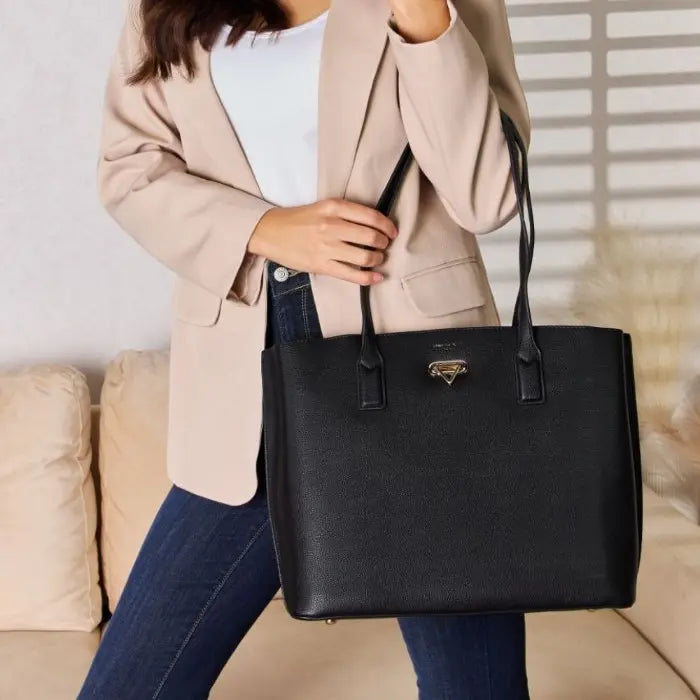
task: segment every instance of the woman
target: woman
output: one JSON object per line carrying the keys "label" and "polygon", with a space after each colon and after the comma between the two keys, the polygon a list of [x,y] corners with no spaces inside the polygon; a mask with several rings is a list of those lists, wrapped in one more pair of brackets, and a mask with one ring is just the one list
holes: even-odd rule
{"label": "woman", "polygon": [[[279,587],[265,500],[264,465],[259,457],[261,426],[260,352],[267,343],[359,332],[358,284],[372,284],[373,319],[379,332],[500,323],[475,236],[501,226],[514,215],[515,201],[498,110],[508,112],[528,142],[530,118],[516,72],[503,0],[332,0],[240,0],[135,0],[121,35],[106,89],[98,175],[100,198],[112,217],[147,250],[176,273],[171,348],[168,472],[174,484],[149,531],[79,698],[106,700],[204,698],[233,651]],[[397,619],[417,675],[421,700],[480,698],[516,700],[528,698],[522,614],[481,616],[411,616]],[[390,221],[372,208],[408,139],[415,156]]]}

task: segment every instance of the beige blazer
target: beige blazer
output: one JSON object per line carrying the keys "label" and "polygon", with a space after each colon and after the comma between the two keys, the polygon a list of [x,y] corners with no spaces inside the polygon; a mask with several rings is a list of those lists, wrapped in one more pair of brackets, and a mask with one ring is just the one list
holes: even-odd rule
{"label": "beige blazer", "polygon": [[[335,196],[374,205],[408,139],[415,156],[393,213],[400,232],[380,269],[387,278],[371,290],[372,310],[378,333],[500,323],[476,237],[500,227],[514,215],[515,199],[509,176],[509,159],[500,125],[499,106],[512,116],[527,144],[530,134],[528,110],[516,72],[503,0],[454,0],[460,19],[438,39],[420,44],[407,44],[391,27],[388,0],[332,0],[323,46],[319,90],[319,199]],[[256,466],[261,430],[261,386],[260,353],[264,346],[266,307],[264,260],[245,251],[258,220],[272,205],[261,198],[260,190],[213,85],[209,69],[209,54],[196,42],[197,77],[190,82],[177,68],[173,79],[126,87],[124,80],[139,55],[141,37],[132,0],[106,85],[98,169],[98,187],[102,204],[127,233],[176,273],[171,341],[168,455],[168,474],[174,483],[191,492],[232,505],[249,501],[257,486]],[[360,332],[359,287],[328,276],[310,275],[324,336]]]}

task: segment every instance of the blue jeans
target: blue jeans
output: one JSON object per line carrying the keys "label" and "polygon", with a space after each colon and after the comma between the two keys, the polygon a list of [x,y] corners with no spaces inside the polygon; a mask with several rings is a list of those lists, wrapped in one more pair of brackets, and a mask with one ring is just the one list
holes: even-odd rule
{"label": "blue jeans", "polygon": [[[197,496],[173,486],[154,519],[77,700],[198,700],[205,697],[232,653],[280,587],[268,517],[264,480],[264,462],[258,459],[259,488],[251,501],[233,507]],[[528,700],[523,615],[510,613],[489,615],[407,616],[396,618],[416,673],[420,700]],[[270,274],[268,344],[321,336],[321,332],[307,274],[293,273],[281,282]]]}

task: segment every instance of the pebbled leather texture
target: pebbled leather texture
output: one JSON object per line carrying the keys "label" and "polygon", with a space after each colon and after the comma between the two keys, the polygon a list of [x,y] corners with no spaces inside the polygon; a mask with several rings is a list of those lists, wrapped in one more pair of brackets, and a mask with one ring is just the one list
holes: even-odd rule
{"label": "pebbled leather texture", "polygon": [[[619,330],[602,328],[535,326],[535,337],[542,350],[548,393],[546,403],[521,405],[514,391],[513,349],[518,341],[512,327],[485,327],[378,335],[377,340],[385,362],[386,408],[374,411],[358,410],[354,370],[362,341],[358,335],[274,346],[263,353],[264,411],[269,508],[286,604],[291,616],[304,619],[500,611],[526,611],[629,606],[634,602],[641,540],[641,476],[628,338]],[[427,372],[431,361],[463,358],[469,369],[450,386]]]}
{"label": "pebbled leather texture", "polygon": [[[520,284],[511,327],[491,326],[376,335],[369,300],[370,287],[361,287],[362,334],[274,345],[262,353],[264,433],[268,506],[285,604],[292,617],[307,619],[630,607],[634,602],[641,549],[642,483],[631,339],[623,330],[587,326],[533,326],[527,288],[535,241],[525,146],[505,113],[503,118],[520,221]],[[412,156],[407,146],[376,208],[388,213]],[[445,373],[428,371],[433,362],[445,363]]]}

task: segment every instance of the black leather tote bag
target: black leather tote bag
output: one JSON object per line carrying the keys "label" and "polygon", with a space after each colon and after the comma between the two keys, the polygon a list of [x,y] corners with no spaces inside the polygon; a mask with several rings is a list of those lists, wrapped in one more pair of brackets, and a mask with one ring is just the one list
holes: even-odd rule
{"label": "black leather tote bag", "polygon": [[[519,257],[520,286],[511,325],[375,334],[367,287],[360,287],[363,322],[362,333],[272,346],[262,353],[267,500],[285,604],[292,617],[306,620],[428,614],[446,614],[630,607],[634,601],[641,544],[641,476],[631,338],[620,329],[588,326],[532,326],[527,284],[534,250],[534,226],[528,180],[526,149],[512,121],[504,114],[501,121],[508,142],[521,226]],[[407,146],[376,208],[388,215],[412,155]]]}

